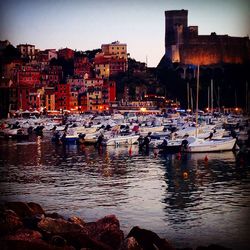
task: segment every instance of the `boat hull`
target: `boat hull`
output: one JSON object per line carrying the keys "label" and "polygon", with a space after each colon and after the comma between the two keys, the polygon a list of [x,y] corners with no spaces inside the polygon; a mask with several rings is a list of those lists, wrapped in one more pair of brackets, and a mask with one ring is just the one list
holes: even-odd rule
{"label": "boat hull", "polygon": [[103,142],[104,145],[108,146],[125,145],[129,145],[136,144],[138,141],[139,135],[134,135],[136,136],[119,136],[112,138],[109,139]]}
{"label": "boat hull", "polygon": [[174,146],[169,146],[159,147],[160,150],[159,153],[164,153],[162,154],[167,153],[177,153],[181,151],[181,145],[172,145]]}
{"label": "boat hull", "polygon": [[236,140],[234,137],[233,139],[217,140],[205,141],[207,140],[198,140],[194,142],[189,144],[187,147],[188,148],[183,150],[185,151],[192,152],[211,152],[222,151],[226,151],[233,150],[234,146],[235,146]]}

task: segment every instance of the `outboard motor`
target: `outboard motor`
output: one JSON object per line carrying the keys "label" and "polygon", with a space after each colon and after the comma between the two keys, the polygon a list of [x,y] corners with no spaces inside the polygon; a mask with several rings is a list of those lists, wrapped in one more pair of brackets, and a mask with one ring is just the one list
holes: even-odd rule
{"label": "outboard motor", "polygon": [[188,147],[188,141],[185,139],[184,139],[181,144],[182,148],[187,149]]}

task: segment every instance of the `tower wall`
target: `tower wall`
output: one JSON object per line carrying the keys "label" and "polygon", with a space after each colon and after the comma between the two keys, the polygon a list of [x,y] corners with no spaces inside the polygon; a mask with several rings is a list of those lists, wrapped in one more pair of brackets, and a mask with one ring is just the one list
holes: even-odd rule
{"label": "tower wall", "polygon": [[225,63],[243,63],[250,60],[250,41],[248,37],[231,37],[227,35],[218,35],[215,33],[211,33],[211,35],[198,35],[198,26],[187,26],[188,20],[188,10],[173,10],[171,11],[165,11],[165,56],[172,62],[176,62],[184,64],[201,64],[205,65]]}

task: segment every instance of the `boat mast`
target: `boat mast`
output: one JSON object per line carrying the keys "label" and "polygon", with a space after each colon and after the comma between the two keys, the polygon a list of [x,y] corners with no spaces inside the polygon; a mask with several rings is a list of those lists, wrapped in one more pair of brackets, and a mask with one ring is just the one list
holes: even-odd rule
{"label": "boat mast", "polygon": [[197,73],[197,83],[196,98],[196,132],[195,134],[197,138],[198,130],[198,108],[199,92],[199,66],[198,64]]}
{"label": "boat mast", "polygon": [[208,113],[210,109],[210,87],[208,85],[208,101],[207,99],[208,103]]}
{"label": "boat mast", "polygon": [[213,114],[213,79],[211,79],[211,114]]}
{"label": "boat mast", "polygon": [[189,91],[189,82],[187,82],[187,109],[189,110],[190,109],[190,105],[188,104],[190,104],[189,97],[190,96]]}
{"label": "boat mast", "polygon": [[218,85],[218,110],[220,113],[220,87]]}

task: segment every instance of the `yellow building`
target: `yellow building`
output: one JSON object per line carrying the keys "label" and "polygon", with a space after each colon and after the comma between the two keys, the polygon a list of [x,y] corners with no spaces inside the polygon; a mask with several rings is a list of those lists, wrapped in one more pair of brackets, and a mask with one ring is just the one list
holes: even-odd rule
{"label": "yellow building", "polygon": [[125,59],[127,62],[127,45],[123,43],[118,42],[120,41],[116,41],[109,44],[103,44],[101,47],[102,51],[104,54],[104,56],[106,56],[110,55],[112,59]]}
{"label": "yellow building", "polygon": [[48,112],[49,111],[54,111],[55,109],[55,98],[54,87],[46,87],[44,88],[45,100],[45,106]]}
{"label": "yellow building", "polygon": [[85,81],[85,85],[87,89],[87,110],[95,111],[99,112],[103,110],[102,98],[102,94],[103,80],[101,79],[86,79]]}
{"label": "yellow building", "polygon": [[102,60],[97,60],[95,61],[95,65],[96,77],[99,78],[105,78],[107,79],[109,77],[110,73],[110,65],[106,62]]}

